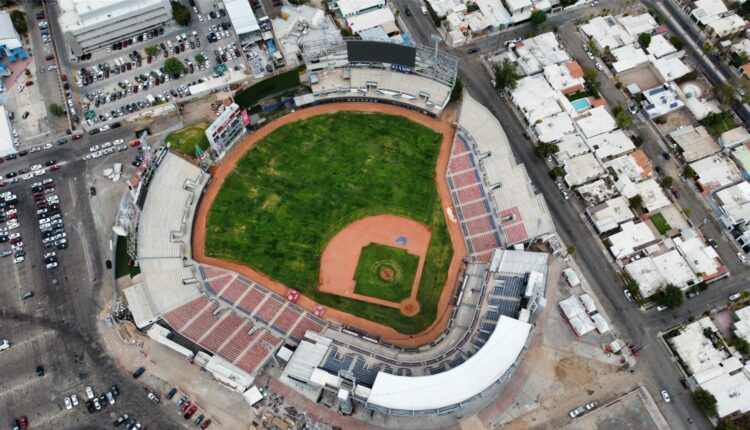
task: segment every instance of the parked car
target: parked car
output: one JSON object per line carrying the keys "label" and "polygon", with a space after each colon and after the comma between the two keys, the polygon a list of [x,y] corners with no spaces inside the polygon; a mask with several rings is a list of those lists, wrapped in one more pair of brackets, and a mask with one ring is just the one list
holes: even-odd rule
{"label": "parked car", "polygon": [[145,371],[145,367],[139,367],[132,375],[134,379],[136,379],[140,377]]}

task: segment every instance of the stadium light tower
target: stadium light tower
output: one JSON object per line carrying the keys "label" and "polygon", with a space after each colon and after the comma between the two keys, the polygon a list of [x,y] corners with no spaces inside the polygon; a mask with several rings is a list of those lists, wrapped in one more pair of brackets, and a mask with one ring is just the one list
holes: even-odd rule
{"label": "stadium light tower", "polygon": [[438,67],[437,68],[438,60],[438,54],[439,44],[441,40],[441,37],[437,34],[431,34],[430,39],[435,43],[434,64],[433,62],[434,72],[434,76],[436,76]]}

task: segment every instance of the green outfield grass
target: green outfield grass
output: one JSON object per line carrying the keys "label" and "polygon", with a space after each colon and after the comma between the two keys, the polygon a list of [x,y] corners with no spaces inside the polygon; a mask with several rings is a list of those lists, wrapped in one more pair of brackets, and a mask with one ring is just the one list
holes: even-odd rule
{"label": "green outfield grass", "polygon": [[165,142],[170,142],[172,150],[192,157],[196,157],[195,144],[202,150],[206,150],[209,146],[209,141],[205,134],[206,126],[193,126],[176,131],[171,133],[166,137]]}
{"label": "green outfield grass", "polygon": [[[355,293],[394,302],[400,302],[405,299],[409,298],[419,263],[419,257],[408,253],[406,250],[380,244],[372,243],[362,249],[356,272],[354,277],[355,283]],[[390,279],[383,279],[380,271],[384,269],[390,271],[394,276]]]}
{"label": "green outfield grass", "polygon": [[[392,327],[401,333],[417,333],[428,327],[436,317],[437,305],[453,252],[434,179],[434,171],[439,151],[441,135],[401,117],[388,115],[342,112],[318,116],[287,125],[273,132],[242,157],[226,180],[210,210],[207,228],[206,249],[208,255],[246,264],[325,305]],[[380,214],[394,214],[408,217],[432,226],[432,233],[418,292],[421,313],[407,318],[397,309],[367,303],[318,291],[320,259],[323,249],[332,237],[348,224],[365,217]]]}

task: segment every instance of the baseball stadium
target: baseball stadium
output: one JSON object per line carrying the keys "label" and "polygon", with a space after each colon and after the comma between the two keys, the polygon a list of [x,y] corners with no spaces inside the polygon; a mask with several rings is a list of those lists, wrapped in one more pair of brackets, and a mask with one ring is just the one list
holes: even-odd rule
{"label": "baseball stadium", "polygon": [[[204,168],[164,148],[151,157],[137,181],[137,190],[120,230],[134,239],[141,281],[123,291],[135,324],[155,339],[196,360],[224,384],[242,393],[275,364],[274,377],[314,402],[334,403],[341,413],[367,422],[375,416],[391,417],[378,425],[397,427],[425,415],[455,419],[460,408],[482,408],[508,385],[532,338],[539,309],[544,305],[549,255],[559,251],[554,226],[542,196],[534,191],[523,165],[516,163],[501,125],[488,110],[465,93],[451,120],[442,119],[457,73],[457,60],[430,47],[398,45],[389,41],[345,41],[336,45],[314,44],[303,46],[312,93],[295,98],[295,110],[240,138],[214,167]],[[163,336],[170,331],[179,335],[180,344]]]}

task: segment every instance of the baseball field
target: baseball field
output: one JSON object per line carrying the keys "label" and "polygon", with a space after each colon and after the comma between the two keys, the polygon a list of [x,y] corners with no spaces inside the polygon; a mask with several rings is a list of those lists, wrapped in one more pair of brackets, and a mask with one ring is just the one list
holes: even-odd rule
{"label": "baseball field", "polygon": [[[324,305],[385,325],[405,334],[420,333],[433,323],[453,252],[434,178],[442,135],[402,117],[375,113],[339,112],[308,118],[279,128],[260,141],[240,159],[224,182],[209,211],[205,238],[206,255],[247,265]],[[321,254],[331,238],[351,223],[367,217],[384,214],[403,216],[427,225],[431,233],[417,292],[419,313],[407,317],[398,309],[319,291]],[[385,300],[397,300],[408,295],[414,277],[415,257],[383,245],[372,250],[365,246],[357,271],[357,293]]]}

